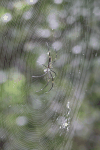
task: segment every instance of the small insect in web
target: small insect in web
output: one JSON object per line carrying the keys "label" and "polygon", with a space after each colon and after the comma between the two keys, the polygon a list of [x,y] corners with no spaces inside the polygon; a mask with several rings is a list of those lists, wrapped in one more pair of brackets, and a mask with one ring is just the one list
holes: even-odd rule
{"label": "small insect in web", "polygon": [[[55,62],[57,58],[57,52],[55,49],[56,55],[55,59],[52,63],[52,58],[50,54],[48,43],[46,43],[47,45],[49,57],[48,62],[48,66],[46,66],[43,64],[42,64],[46,69],[44,71],[45,73],[43,75],[39,76],[33,76],[31,77],[37,78],[45,76],[47,73],[48,77],[48,81],[47,84],[40,90],[35,92],[40,92],[41,91],[47,87],[51,79],[52,82],[52,85],[48,92],[45,93],[47,93],[52,90],[52,89],[54,85],[54,78],[56,75],[56,73],[56,72],[52,70],[54,68],[52,66]],[[54,72],[55,76],[53,78],[52,72],[53,74]]]}

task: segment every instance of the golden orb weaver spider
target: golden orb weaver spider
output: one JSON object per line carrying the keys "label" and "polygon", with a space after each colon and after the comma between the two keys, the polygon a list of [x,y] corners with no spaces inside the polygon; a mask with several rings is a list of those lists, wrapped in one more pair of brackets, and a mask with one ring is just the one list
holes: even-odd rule
{"label": "golden orb weaver spider", "polygon": [[[46,66],[43,64],[42,64],[46,69],[44,71],[45,73],[43,75],[39,76],[31,76],[36,78],[46,76],[44,75],[48,74],[48,79],[49,77],[47,84],[40,90],[35,92],[40,92],[41,91],[45,88],[46,88],[50,81],[51,78],[52,80],[52,85],[48,92],[46,92],[47,94],[50,90],[51,92],[52,87],[53,89],[54,82],[54,78],[56,76],[56,74],[57,73],[52,70],[54,68],[52,66],[55,61],[56,61],[57,57],[57,52],[55,48],[56,55],[55,59],[52,63],[52,57],[50,55],[49,47],[47,42],[46,42],[48,49],[49,58],[48,62],[48,66]],[[52,72],[53,74],[54,72],[55,76],[53,77]]]}

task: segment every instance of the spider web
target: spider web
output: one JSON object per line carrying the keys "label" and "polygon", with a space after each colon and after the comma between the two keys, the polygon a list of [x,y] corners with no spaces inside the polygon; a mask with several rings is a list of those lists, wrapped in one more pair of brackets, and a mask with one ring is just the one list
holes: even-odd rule
{"label": "spider web", "polygon": [[[91,18],[91,14],[93,13],[94,3],[86,5],[86,0],[82,2],[77,0],[73,1],[61,0],[48,1],[44,0],[38,1],[39,0],[7,1],[1,1],[2,6],[1,21],[2,23],[0,27],[1,35],[0,41],[2,43],[0,48],[1,56],[0,60],[1,68],[0,74],[1,92],[1,103],[2,119],[0,129],[1,140],[0,145],[2,149],[7,150],[45,150],[68,150],[72,149],[72,139],[74,135],[74,132],[77,127],[77,115],[88,90],[88,85],[91,74],[90,72],[93,67],[94,62],[97,62],[99,43],[97,32],[98,26],[94,28],[90,26]],[[48,83],[48,77],[47,73],[44,77],[32,78],[32,76],[42,76],[46,68],[41,64],[48,65],[48,47],[46,46],[46,42],[48,43],[51,57],[54,60],[56,56],[55,48],[57,52],[57,57],[56,61],[52,66],[52,70],[56,72],[57,76],[54,77],[54,84],[53,89],[48,93],[44,93],[51,88],[52,84],[51,78],[48,86],[41,91],[36,93]],[[97,75],[99,64],[98,66],[96,72]],[[95,9],[95,16],[97,11]]]}

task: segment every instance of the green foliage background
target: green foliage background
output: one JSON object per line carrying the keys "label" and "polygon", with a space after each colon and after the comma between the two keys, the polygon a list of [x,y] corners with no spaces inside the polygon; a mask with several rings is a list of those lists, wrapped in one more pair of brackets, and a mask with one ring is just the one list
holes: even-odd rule
{"label": "green foliage background", "polygon": [[[20,1],[12,0],[1,0],[0,3],[0,150],[68,150],[72,149],[81,150],[100,150],[100,80],[100,37],[100,26],[99,28],[100,19],[99,0],[82,0],[84,1],[76,0],[72,1],[72,0],[18,0]],[[36,92],[46,85],[48,76],[41,78],[32,78],[33,75],[39,75],[43,74],[45,68],[42,66],[41,62],[48,66],[48,59],[46,41],[49,45],[50,53],[54,61],[55,55],[55,48],[57,51],[57,61],[54,63],[53,68],[57,75],[54,79],[54,87],[49,93],[45,93],[51,86],[51,82],[42,92]]]}

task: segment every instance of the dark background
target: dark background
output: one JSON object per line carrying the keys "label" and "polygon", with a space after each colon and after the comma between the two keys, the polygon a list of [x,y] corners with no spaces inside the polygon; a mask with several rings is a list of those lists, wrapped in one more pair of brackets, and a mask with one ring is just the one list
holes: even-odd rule
{"label": "dark background", "polygon": [[[1,0],[0,3],[0,149],[3,150],[100,150],[100,1],[98,0],[50,0],[52,1],[46,0]],[[54,60],[56,55],[55,48],[57,52],[57,59],[53,66],[52,70],[56,72],[57,75],[54,79],[54,87],[50,92],[46,93],[51,87],[52,83],[51,78],[47,87],[41,91],[37,92],[47,84],[48,75],[41,78],[35,78],[31,76],[39,76],[44,74],[44,69],[46,68],[41,65],[43,64],[47,66],[48,62],[48,49],[46,42],[48,43],[52,60]]]}

